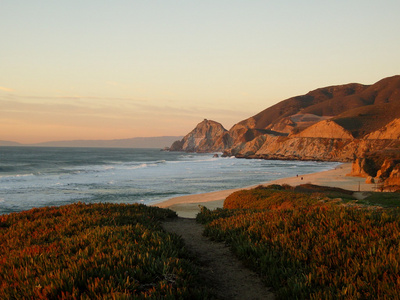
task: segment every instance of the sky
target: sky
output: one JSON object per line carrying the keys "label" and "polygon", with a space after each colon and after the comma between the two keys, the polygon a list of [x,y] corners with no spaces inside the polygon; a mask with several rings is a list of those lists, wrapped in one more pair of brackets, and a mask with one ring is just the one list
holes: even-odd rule
{"label": "sky", "polygon": [[0,140],[33,143],[46,141],[88,139],[116,139],[140,137],[185,135],[205,118],[221,122],[227,130],[236,123],[254,115],[284,99],[303,94],[320,87],[355,82],[371,85],[383,78],[400,74],[400,17],[400,1],[396,0],[277,1],[199,0],[142,0],[68,0],[0,0]]}

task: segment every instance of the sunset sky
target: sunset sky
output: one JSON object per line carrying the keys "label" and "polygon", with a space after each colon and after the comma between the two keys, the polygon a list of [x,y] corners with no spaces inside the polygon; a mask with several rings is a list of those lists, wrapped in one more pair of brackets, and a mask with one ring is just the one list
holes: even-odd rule
{"label": "sunset sky", "polygon": [[88,139],[113,139],[152,136],[185,135],[205,118],[220,122],[228,129],[233,125],[284,99],[301,94],[320,87],[353,82],[372,84],[385,77],[400,74],[400,0],[330,1],[252,1],[218,0],[184,1],[84,0],[54,1],[2,0],[0,11],[0,140],[28,143],[57,140]]}

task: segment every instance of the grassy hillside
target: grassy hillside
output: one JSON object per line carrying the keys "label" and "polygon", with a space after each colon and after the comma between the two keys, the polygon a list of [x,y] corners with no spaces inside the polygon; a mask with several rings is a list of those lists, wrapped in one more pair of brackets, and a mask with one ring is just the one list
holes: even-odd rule
{"label": "grassy hillside", "polygon": [[248,119],[242,121],[238,124],[255,124],[251,126],[257,129],[264,129],[269,125],[279,123],[283,118],[298,114],[313,114],[319,116],[339,117],[334,121],[353,132],[360,137],[367,133],[380,128],[395,118],[400,117],[400,75],[391,77],[385,78],[372,85],[363,85],[354,83],[343,85],[333,86],[316,89],[304,95],[293,97],[282,101],[268,108]]}
{"label": "grassy hillside", "polygon": [[354,137],[361,138],[365,135],[374,131],[378,130],[396,118],[400,118],[400,101],[393,103],[372,105],[360,107],[347,111],[339,115],[333,119],[334,121],[352,133]]}
{"label": "grassy hillside", "polygon": [[[261,129],[265,128],[269,125],[279,122],[283,118],[291,116],[298,113],[310,113],[322,116],[331,116],[336,115],[346,110],[349,103],[346,102],[346,106],[341,105],[344,97],[357,93],[366,89],[368,86],[357,84],[347,84],[349,85],[334,86],[322,88],[312,91],[304,95],[293,97],[282,101],[266,109],[252,117],[255,121],[255,128]],[[350,104],[351,108],[356,104]],[[247,120],[240,122],[245,124]],[[357,105],[363,105],[361,102],[361,104],[357,102]]]}

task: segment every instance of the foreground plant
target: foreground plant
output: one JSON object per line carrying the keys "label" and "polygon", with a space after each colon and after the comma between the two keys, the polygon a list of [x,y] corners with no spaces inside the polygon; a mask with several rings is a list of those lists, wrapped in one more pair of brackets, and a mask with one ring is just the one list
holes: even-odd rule
{"label": "foreground plant", "polygon": [[141,205],[128,205],[100,204],[86,205],[81,203],[66,206],[37,209],[24,212],[0,216],[0,299],[100,299],[181,298],[205,298],[206,292],[197,283],[197,268],[189,258],[180,238],[164,232],[160,226],[160,220],[176,216],[173,211]]}
{"label": "foreground plant", "polygon": [[[283,191],[267,191],[264,198],[260,196],[261,190],[255,190],[252,202],[250,191],[241,194],[243,202],[238,201],[238,194],[225,204],[233,208],[211,212],[204,208],[198,219],[208,223],[204,233],[210,237],[228,242],[237,256],[242,259],[266,279],[266,284],[273,287],[278,297],[282,299],[399,299],[400,292],[400,209],[384,210],[372,210],[332,205],[322,201],[319,195],[313,202],[310,195]],[[269,209],[254,210],[255,206]]]}

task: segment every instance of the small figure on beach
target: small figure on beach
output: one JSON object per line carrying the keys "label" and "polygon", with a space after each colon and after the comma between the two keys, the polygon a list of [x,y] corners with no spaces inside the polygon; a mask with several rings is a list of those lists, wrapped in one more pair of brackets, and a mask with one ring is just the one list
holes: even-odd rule
{"label": "small figure on beach", "polygon": [[303,177],[301,177],[301,180],[303,180]]}

